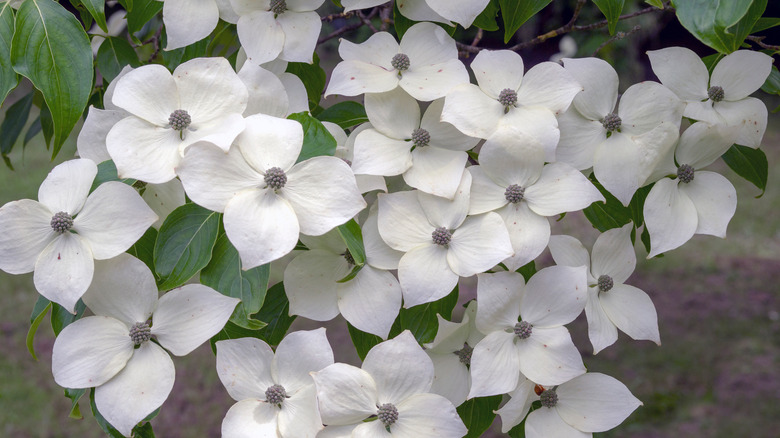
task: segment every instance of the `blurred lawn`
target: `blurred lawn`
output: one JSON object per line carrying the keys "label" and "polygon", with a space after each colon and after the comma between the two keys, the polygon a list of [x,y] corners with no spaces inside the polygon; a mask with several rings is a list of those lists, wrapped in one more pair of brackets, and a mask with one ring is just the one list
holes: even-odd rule
{"label": "blurred lawn", "polygon": [[[728,240],[696,235],[691,242],[661,258],[644,262],[643,248],[639,248],[639,269],[628,282],[649,292],[658,309],[663,346],[629,340],[623,334],[617,344],[592,357],[583,317],[570,327],[589,370],[609,374],[624,382],[645,404],[619,428],[600,436],[649,438],[676,436],[707,437],[776,437],[780,426],[780,378],[776,372],[780,367],[780,226],[773,213],[780,207],[780,126],[772,115],[775,123],[765,137],[763,148],[770,159],[770,181],[764,198],[754,199],[759,191],[719,163],[714,168],[727,176],[736,186],[739,200],[737,212],[730,225]],[[29,314],[36,299],[31,275],[13,276],[0,272],[0,324],[4,353],[0,359],[0,436],[19,437],[103,437],[98,426],[90,419],[88,403],[80,409],[87,419],[79,421],[67,419],[70,403],[51,377],[50,366],[53,335],[47,322],[42,323],[35,344],[40,361],[34,361],[26,351],[25,336],[29,323]],[[205,345],[186,358],[176,358],[177,384],[154,424],[158,436],[218,436],[221,420],[232,403],[216,377],[213,355]],[[54,165],[74,155],[75,141],[68,141],[53,164],[40,139],[34,139],[23,152],[20,146],[10,155],[16,170],[0,169],[0,205],[21,198],[37,199],[37,188]],[[574,234],[590,245],[597,236],[581,215],[573,214],[555,226],[558,233]]]}

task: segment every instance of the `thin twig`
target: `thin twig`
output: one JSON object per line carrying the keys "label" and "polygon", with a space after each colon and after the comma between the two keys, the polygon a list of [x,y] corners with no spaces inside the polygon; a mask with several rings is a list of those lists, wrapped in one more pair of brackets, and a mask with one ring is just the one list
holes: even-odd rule
{"label": "thin twig", "polygon": [[[362,20],[359,22],[344,26],[332,32],[328,35],[318,40],[318,44],[322,44],[324,42],[361,27],[365,24]],[[379,8],[374,8],[369,15],[364,17],[365,19],[369,20],[375,16],[378,12]]]}
{"label": "thin twig", "polygon": [[764,36],[758,36],[750,35],[745,38],[748,40],[754,42],[762,48],[767,50],[780,51],[780,45],[770,45],[763,42],[766,37]]}
{"label": "thin twig", "polygon": [[[377,33],[378,31],[374,25],[371,22],[361,11],[357,11],[358,16],[364,24],[370,28],[373,33]],[[374,8],[374,12],[373,10],[372,13],[376,12],[377,8]]]}
{"label": "thin twig", "polygon": [[596,56],[599,51],[607,45],[617,40],[619,40],[629,36],[634,33],[640,30],[641,26],[637,25],[627,32],[616,32],[616,34],[604,42],[594,51],[592,56]]}
{"label": "thin twig", "polygon": [[387,31],[390,25],[394,23],[391,17],[393,5],[393,2],[391,2],[386,5],[380,10],[380,18],[381,22],[380,31]]}
{"label": "thin twig", "polygon": [[350,12],[344,12],[331,14],[324,16],[321,17],[321,21],[324,22],[331,22],[336,19],[346,19],[350,18],[355,15],[354,14],[351,10]]}

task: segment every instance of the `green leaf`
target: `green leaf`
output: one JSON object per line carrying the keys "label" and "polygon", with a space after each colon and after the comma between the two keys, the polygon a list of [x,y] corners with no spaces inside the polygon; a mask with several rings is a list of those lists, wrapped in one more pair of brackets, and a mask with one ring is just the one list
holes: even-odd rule
{"label": "green leaf", "polygon": [[254,330],[262,328],[265,324],[255,320],[250,316],[260,311],[265,299],[270,272],[270,263],[247,270],[243,270],[238,252],[224,233],[219,236],[212,252],[211,262],[200,272],[200,282],[214,289],[227,296],[237,298],[241,300],[231,316],[230,321],[243,328]]}
{"label": "green leaf", "polygon": [[26,345],[29,353],[30,353],[34,360],[38,360],[34,350],[34,338],[38,328],[45,317],[51,308],[51,302],[42,296],[39,297],[35,305],[30,318],[31,325],[26,336]]}
{"label": "green leaf", "polygon": [[86,307],[82,300],[79,300],[75,306],[76,314],[72,314],[59,304],[52,302],[51,313],[51,323],[55,336],[58,336],[63,329],[72,323],[82,318],[86,309]]}
{"label": "green leaf", "polygon": [[290,114],[287,118],[291,120],[295,120],[302,124],[304,135],[303,145],[297,161],[297,163],[316,156],[334,156],[338,144],[334,138],[321,122],[305,112]]}
{"label": "green leaf", "polygon": [[752,34],[760,32],[780,25],[780,18],[761,17],[757,20],[750,32]]}
{"label": "green leaf", "polygon": [[283,283],[279,283],[268,289],[263,306],[259,312],[255,315],[256,319],[267,322],[267,326],[260,331],[261,338],[271,345],[278,345],[285,335],[296,317],[295,315],[289,315],[289,303],[284,288]]}
{"label": "green leaf", "polygon": [[169,51],[163,51],[162,54],[163,61],[166,67],[172,71],[181,64],[193,59],[206,56],[210,41],[207,37],[195,43],[185,47]]}
{"label": "green leaf", "polygon": [[384,340],[381,337],[361,331],[350,324],[347,323],[350,336],[357,353],[361,360],[364,360],[370,349]]}
{"label": "green leaf", "polygon": [[445,319],[450,320],[453,309],[457,303],[458,297],[458,286],[456,286],[450,294],[437,301],[423,304],[409,308],[401,308],[398,317],[391,330],[391,338],[407,329],[410,330],[420,344],[430,343],[434,340],[438,327],[438,319],[436,315],[439,314]]}
{"label": "green leaf", "polygon": [[52,139],[54,135],[54,124],[51,113],[48,107],[45,102],[42,102],[42,106],[40,108],[40,117],[41,127],[47,148],[51,145]]}
{"label": "green leaf", "polygon": [[488,31],[496,31],[500,28],[497,22],[497,17],[499,9],[499,5],[498,0],[491,0],[483,11],[478,15],[473,23],[476,27]]}
{"label": "green leaf", "polygon": [[623,9],[625,0],[593,0],[596,5],[605,16],[608,22],[609,34],[614,35],[618,21]]}
{"label": "green leaf", "polygon": [[516,272],[520,273],[523,277],[527,284],[530,279],[537,271],[535,264],[535,261],[532,261],[516,270]]}
{"label": "green leaf", "polygon": [[319,121],[326,121],[334,123],[338,125],[343,129],[347,129],[351,127],[368,121],[364,107],[360,103],[353,101],[344,101],[331,106],[327,108],[316,116]]}
{"label": "green leaf", "polygon": [[128,10],[127,16],[128,30],[131,35],[141,30],[145,24],[161,11],[163,7],[163,3],[155,0],[136,0],[130,1],[128,0],[126,5]]}
{"label": "green leaf", "polygon": [[32,106],[33,100],[34,92],[30,92],[23,97],[8,108],[6,112],[5,118],[0,126],[0,153],[7,154],[11,152],[28,119],[30,110]]}
{"label": "green leaf", "polygon": [[729,167],[740,176],[752,183],[762,191],[756,198],[760,198],[765,193],[768,177],[768,162],[765,153],[760,149],[753,149],[745,146],[737,145],[733,145],[722,157]]}
{"label": "green leaf", "polygon": [[206,209],[190,202],[175,209],[165,220],[159,232],[154,251],[154,262],[155,270],[158,276],[158,287],[162,290],[167,290],[182,285],[208,264],[211,259],[212,251],[218,236],[220,218],[220,214]]}
{"label": "green leaf", "polygon": [[644,246],[647,253],[649,254],[651,249],[651,245],[649,232],[646,226],[645,226],[641,234],[640,238]]}
{"label": "green leaf", "polygon": [[738,49],[766,8],[766,0],[675,0],[676,15],[682,25],[698,39],[707,45],[722,53],[730,53]]}
{"label": "green leaf", "polygon": [[353,219],[344,224],[338,226],[338,231],[342,239],[347,246],[348,249],[357,266],[363,266],[366,260],[366,254],[361,229],[357,222]]}
{"label": "green leaf", "polygon": [[81,414],[79,406],[79,401],[84,394],[86,394],[87,389],[79,389],[65,388],[64,393],[67,398],[71,399],[71,409],[69,414],[69,418],[76,419],[83,419],[83,416]]}
{"label": "green leaf", "polygon": [[1,106],[8,94],[12,90],[18,85],[19,77],[12,66],[11,59],[11,54],[12,40],[14,33],[14,12],[10,5],[10,1],[0,4],[0,104]]}
{"label": "green leaf", "polygon": [[41,125],[41,119],[40,114],[33,122],[28,129],[24,137],[23,142],[23,146],[26,146],[29,141],[33,138],[39,133],[40,133],[42,128]]}
{"label": "green leaf", "polygon": [[155,438],[155,435],[153,431],[151,423],[147,422],[139,426],[136,426],[133,430],[133,438]]}
{"label": "green leaf", "polygon": [[158,234],[158,232],[154,227],[149,227],[140,239],[126,251],[146,264],[149,268],[153,275],[157,278],[157,274],[154,268],[154,250]]}
{"label": "green leaf", "polygon": [[320,61],[318,55],[314,53],[312,64],[304,63],[289,63],[286,70],[288,72],[298,76],[306,87],[310,110],[316,108],[319,103],[326,84],[326,76],[325,72],[320,66]]}
{"label": "green leaf", "polygon": [[90,193],[102,184],[111,181],[119,181],[132,186],[137,181],[134,179],[119,179],[117,170],[115,164],[111,159],[98,164],[98,172],[93,182]]}
{"label": "green leaf", "polygon": [[606,203],[600,201],[592,204],[583,210],[583,212],[592,225],[602,233],[610,229],[620,227],[631,221],[632,217],[632,211],[627,207],[623,206],[621,202],[613,195],[606,190],[599,182],[592,178],[591,180],[606,199]]}
{"label": "green leaf", "polygon": [[770,74],[761,88],[765,92],[769,94],[780,94],[780,72],[776,66],[772,66]]}
{"label": "green leaf", "polygon": [[408,29],[416,23],[416,22],[406,17],[400,13],[397,2],[394,2],[393,18],[394,22],[394,26],[398,39],[400,40]]}
{"label": "green leaf", "polygon": [[502,399],[502,395],[495,395],[497,396],[473,398],[465,402],[457,407],[457,411],[468,430],[468,434],[463,438],[478,438],[490,427],[496,415],[493,411],[497,409]]}
{"label": "green leaf", "polygon": [[11,55],[14,71],[30,79],[36,88],[41,91],[52,116],[53,126],[53,156],[57,155],[62,145],[82,115],[91,94],[93,83],[92,51],[88,37],[76,18],[59,4],[51,0],[26,0],[18,10],[15,21],[16,30],[13,39]]}
{"label": "green leaf", "polygon": [[664,5],[663,4],[663,0],[645,0],[645,3],[650,4],[650,5],[660,9],[663,9]]}
{"label": "green leaf", "polygon": [[643,223],[643,209],[646,198],[655,183],[639,188],[632,198],[632,199],[628,207],[631,212],[631,216],[635,227],[640,227]]}
{"label": "green leaf", "polygon": [[105,6],[105,0],[81,0],[82,3],[98,25],[103,31],[107,33],[109,32],[107,27],[104,8]]}
{"label": "green leaf", "polygon": [[521,1],[515,0],[499,0],[505,29],[504,43],[508,43],[514,35],[517,30],[530,18],[552,2],[552,0],[525,0]]}
{"label": "green leaf", "polygon": [[101,73],[102,77],[108,82],[112,82],[125,66],[139,67],[141,64],[135,51],[131,45],[124,38],[108,37],[101,45],[96,56],[97,67]]}

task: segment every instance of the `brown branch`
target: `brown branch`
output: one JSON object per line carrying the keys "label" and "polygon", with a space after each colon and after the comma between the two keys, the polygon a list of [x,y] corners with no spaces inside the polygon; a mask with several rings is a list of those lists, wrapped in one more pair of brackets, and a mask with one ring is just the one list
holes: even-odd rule
{"label": "brown branch", "polygon": [[365,25],[363,19],[369,20],[375,16],[378,12],[379,8],[374,8],[368,16],[363,16],[360,22],[350,24],[342,27],[332,32],[326,36],[318,40],[318,45],[324,42],[339,36],[343,34],[359,28]]}
{"label": "brown branch", "polygon": [[641,26],[637,25],[627,32],[618,32],[600,45],[598,47],[593,53],[592,57],[593,56],[595,57],[599,51],[607,45],[617,40],[623,39],[640,30]]}
{"label": "brown branch", "polygon": [[770,45],[763,42],[766,37],[764,36],[758,36],[750,35],[745,38],[748,40],[754,42],[762,48],[767,50],[780,51],[780,45]]}
{"label": "brown branch", "polygon": [[[378,31],[375,26],[371,23],[370,19],[364,15],[361,11],[356,11],[358,16],[364,24],[370,28],[373,33],[377,33]],[[374,9],[371,14],[372,16],[377,14],[376,13],[378,8],[374,8]]]}
{"label": "brown branch", "polygon": [[324,22],[332,22],[333,20],[341,18],[346,19],[350,18],[355,15],[354,14],[351,10],[350,12],[344,12],[331,14],[324,16],[321,17],[321,21]]}

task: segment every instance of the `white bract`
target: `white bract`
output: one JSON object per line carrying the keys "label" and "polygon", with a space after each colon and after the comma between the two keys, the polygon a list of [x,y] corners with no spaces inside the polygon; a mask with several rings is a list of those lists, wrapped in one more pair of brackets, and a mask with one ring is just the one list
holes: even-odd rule
{"label": "white bract", "polygon": [[469,303],[461,323],[456,323],[448,321],[438,314],[438,331],[432,343],[425,344],[426,352],[433,362],[435,374],[431,392],[444,396],[456,406],[461,405],[467,398],[471,385],[471,378],[469,370],[473,348],[485,336],[476,329],[476,321],[477,303],[475,299]]}
{"label": "white bract", "polygon": [[759,147],[767,125],[767,108],[759,99],[748,97],[762,86],[772,70],[772,57],[757,51],[739,50],[723,57],[714,68],[711,76],[702,60],[690,49],[679,47],[672,47],[648,52],[653,71],[662,83],[679,96],[686,104],[683,116],[713,124],[723,123],[739,128],[735,143],[753,148]]}
{"label": "white bract", "polygon": [[164,50],[171,50],[190,45],[208,36],[216,27],[220,18],[231,23],[236,23],[238,17],[232,9],[228,0],[157,0],[164,2],[163,9],[163,20],[166,30],[167,43]]}
{"label": "white bract", "polygon": [[676,148],[674,157],[677,165],[672,162],[664,163],[660,170],[672,175],[677,175],[675,179],[663,178],[656,182],[645,200],[643,211],[646,227],[650,235],[651,248],[648,258],[676,248],[684,244],[695,234],[705,234],[725,238],[728,224],[735,213],[737,203],[736,190],[726,178],[714,172],[699,170],[712,163],[730,148],[736,134],[734,126],[727,128],[698,121],[686,129],[681,136]]}
{"label": "white bract", "polygon": [[468,82],[468,74],[463,64],[458,58],[458,52],[454,41],[443,28],[428,22],[416,23],[406,31],[399,44],[392,35],[386,32],[377,32],[360,45],[342,39],[339,46],[339,53],[343,60],[333,70],[325,95],[338,94],[349,96],[355,96],[365,93],[379,93],[393,90],[399,86],[417,100],[430,101],[443,97],[455,86]]}
{"label": "white bract", "polygon": [[[642,402],[632,395],[623,383],[609,376],[599,373],[587,373],[552,388],[546,387],[539,397],[535,396],[533,383],[527,380],[521,382],[517,389],[511,393],[512,399],[497,412],[502,418],[502,431],[506,433],[526,417],[525,436],[529,438],[590,438],[594,432],[602,432],[612,429],[624,421]],[[531,402],[538,398],[543,405],[526,416]]]}
{"label": "white bract", "polygon": [[410,191],[379,195],[378,222],[379,234],[392,249],[405,252],[398,265],[398,274],[404,297],[404,307],[409,307],[438,300],[449,294],[458,282],[460,276],[467,277],[489,269],[513,253],[508,233],[500,216],[492,213],[467,218],[471,180],[470,174],[464,170],[462,180],[452,201],[419,191]]}
{"label": "white bract", "polygon": [[95,388],[95,405],[106,420],[125,436],[129,436],[134,426],[163,404],[173,387],[175,372],[172,360],[166,350],[177,356],[186,355],[213,336],[224,327],[239,300],[225,296],[203,285],[191,284],[168,292],[158,300],[158,292],[153,275],[144,263],[128,254],[122,254],[112,259],[97,262],[94,279],[82,299],[95,315],[78,320],[64,328],[55,341],[52,356],[52,372],[57,383],[66,388]]}
{"label": "white bract", "polygon": [[386,339],[401,307],[402,293],[397,279],[388,271],[374,267],[371,258],[367,257],[365,263],[353,278],[340,283],[356,266],[356,262],[347,248],[338,231],[334,230],[320,237],[301,236],[301,240],[309,250],[302,252],[288,264],[284,274],[285,291],[289,299],[289,313],[320,321],[330,320],[340,313],[353,326],[360,330]]}
{"label": "white bract", "polygon": [[89,194],[98,169],[91,160],[79,159],[65,162],[55,167],[40,186],[38,194],[39,202],[27,199],[11,202],[0,208],[0,225],[4,231],[0,237],[0,269],[13,274],[20,274],[35,271],[33,279],[36,288],[41,295],[75,314],[75,305],[93,280],[94,260],[111,259],[131,247],[158,218],[131,186],[115,181],[102,184]]}
{"label": "white bract", "polygon": [[[355,139],[360,132],[371,127],[370,123],[364,123],[352,129],[348,137],[346,133],[338,124],[325,121],[321,123],[336,140],[337,146],[334,156],[342,159],[351,167],[353,166]],[[359,191],[364,194],[376,190],[387,192],[387,187],[383,176],[375,175],[357,174],[356,172],[355,177]]]}
{"label": "white bract", "polygon": [[154,64],[141,67],[125,74],[117,83],[112,100],[114,105],[128,112],[129,116],[116,123],[106,136],[107,151],[115,163],[121,178],[133,178],[152,183],[164,183],[176,177],[175,171],[187,147],[196,142],[209,142],[227,151],[234,139],[244,128],[243,113],[247,103],[248,91],[225,58],[197,58],[182,64],[174,70],[173,75],[163,66]]}
{"label": "white bract", "polygon": [[365,95],[365,106],[371,127],[363,130],[355,137],[352,169],[359,174],[390,176],[402,174],[407,184],[424,192],[449,199],[453,198],[460,182],[468,157],[466,151],[476,146],[480,139],[465,136],[451,125],[440,121],[443,99],[431,102],[422,118],[418,103],[402,89],[397,88],[389,92]]}
{"label": "white bract", "polygon": [[217,374],[231,397],[238,402],[229,409],[222,423],[222,438],[233,438],[275,437],[284,438],[314,438],[323,427],[317,404],[314,382],[309,373],[318,371],[334,363],[333,353],[323,328],[311,331],[299,331],[288,334],[279,344],[275,353],[267,343],[255,338],[244,338],[218,341],[216,345],[217,351]]}
{"label": "white bract", "polygon": [[549,245],[552,256],[557,265],[572,266],[586,266],[588,278],[588,297],[585,311],[588,321],[588,334],[594,349],[594,354],[613,344],[618,338],[617,328],[637,340],[650,340],[660,345],[656,310],[649,296],[642,290],[624,283],[634,270],[636,263],[636,255],[630,239],[633,224],[629,223],[621,228],[611,229],[600,235],[594,244],[591,257],[580,241],[573,237],[565,235],[551,236]]}
{"label": "white bract", "polygon": [[479,304],[476,317],[476,327],[487,336],[474,347],[470,368],[473,383],[468,398],[507,393],[515,389],[523,375],[542,385],[557,385],[586,372],[581,357],[567,330],[563,325],[573,321],[584,309],[587,299],[587,277],[585,267],[552,266],[541,270],[532,276],[527,285],[519,273],[509,271],[478,275],[477,299]]}
{"label": "white bract", "polygon": [[592,167],[597,180],[626,206],[629,202],[635,191],[645,183],[653,170],[673,146],[678,136],[683,107],[676,95],[662,85],[654,82],[643,82],[629,87],[622,96],[617,111],[618,77],[614,69],[605,61],[595,58],[563,59],[565,67],[584,87],[584,91],[575,97],[571,108],[558,118],[561,137],[556,153],[557,160],[568,163],[580,170]]}
{"label": "white bract", "polygon": [[507,50],[491,51],[486,50],[479,52],[470,66],[476,77],[478,85],[465,83],[452,90],[446,97],[441,120],[451,123],[462,132],[472,137],[489,138],[501,125],[510,125],[537,138],[542,144],[545,150],[547,161],[554,161],[554,151],[559,139],[558,123],[555,116],[566,111],[573,99],[582,89],[579,83],[562,67],[556,63],[544,62],[533,67],[524,74],[524,64],[519,54]]}
{"label": "white bract", "polygon": [[343,160],[328,156],[317,156],[296,164],[303,142],[303,130],[299,122],[259,114],[246,118],[246,128],[236,140],[236,145],[226,153],[220,149],[204,143],[193,146],[184,158],[178,172],[187,193],[194,202],[213,211],[223,212],[226,235],[239,252],[244,270],[281,258],[295,247],[300,233],[313,236],[320,235],[346,222],[367,205],[358,191],[353,173]]}
{"label": "white bract", "polygon": [[286,61],[312,63],[313,54],[321,28],[320,15],[314,11],[323,4],[324,0],[229,0],[233,8],[238,15],[237,28],[238,37],[251,63],[260,64],[279,58]]}
{"label": "white bract", "polygon": [[[474,20],[485,8],[490,0],[398,0],[396,3],[401,14],[414,21],[431,21],[440,22],[450,25],[449,21],[454,21],[466,28],[470,27]],[[346,12],[358,9],[364,9],[383,4],[388,0],[342,0]]]}
{"label": "white bract", "polygon": [[584,175],[566,163],[556,162],[544,165],[544,152],[536,139],[510,128],[506,128],[498,131],[490,137],[482,147],[479,158],[480,165],[466,168],[472,178],[469,214],[480,214],[493,211],[499,214],[508,230],[514,254],[503,262],[509,270],[516,270],[539,256],[546,247],[550,236],[550,225],[547,217],[582,209],[597,201],[604,201],[604,197]]}
{"label": "white bract", "polygon": [[[434,375],[434,369],[430,359],[420,347],[410,331],[405,331],[395,338],[376,345],[367,354],[361,368],[339,363],[331,365],[318,372],[313,373],[322,421],[329,426],[318,436],[335,437],[374,437],[391,435],[398,438],[460,438],[468,432],[452,403],[442,396],[429,393]],[[373,417],[372,421],[363,421]]]}

